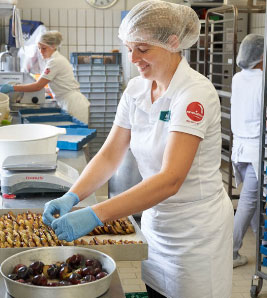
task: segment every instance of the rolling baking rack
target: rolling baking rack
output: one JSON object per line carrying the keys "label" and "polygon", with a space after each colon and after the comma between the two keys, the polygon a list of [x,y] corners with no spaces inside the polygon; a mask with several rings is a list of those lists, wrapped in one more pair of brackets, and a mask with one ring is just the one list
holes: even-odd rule
{"label": "rolling baking rack", "polygon": [[258,221],[258,230],[256,238],[256,264],[255,273],[252,277],[252,281],[251,285],[250,294],[252,298],[258,297],[263,285],[263,279],[267,279],[267,223],[266,210],[267,178],[267,174],[266,169],[267,161],[266,152],[267,146],[266,141],[267,135],[266,128],[266,124],[267,116],[266,118],[267,108],[267,91],[266,86],[267,79],[266,60],[267,56],[266,47],[267,31],[266,33],[267,23],[267,19],[265,16],[265,33],[264,56],[263,79],[263,89],[261,115],[261,131],[260,140],[259,161],[258,184],[258,203],[257,207]]}

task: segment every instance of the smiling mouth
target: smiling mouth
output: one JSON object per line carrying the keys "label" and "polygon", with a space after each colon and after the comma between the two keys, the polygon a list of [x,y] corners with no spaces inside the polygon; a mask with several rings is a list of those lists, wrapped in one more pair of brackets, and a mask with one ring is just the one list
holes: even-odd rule
{"label": "smiling mouth", "polygon": [[144,65],[146,66],[137,66],[139,71],[142,72],[143,72],[147,69],[149,65]]}

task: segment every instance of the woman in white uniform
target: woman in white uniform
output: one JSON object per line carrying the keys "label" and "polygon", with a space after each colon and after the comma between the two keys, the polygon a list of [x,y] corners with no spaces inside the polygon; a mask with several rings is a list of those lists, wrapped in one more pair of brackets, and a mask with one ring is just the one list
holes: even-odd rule
{"label": "woman in white uniform", "polygon": [[48,83],[53,95],[59,106],[64,110],[68,112],[79,120],[87,124],[89,120],[89,108],[90,104],[88,99],[79,91],[79,83],[75,80],[72,67],[68,60],[64,56],[59,53],[57,49],[60,45],[62,40],[62,36],[60,32],[54,31],[49,31],[42,34],[38,43],[38,47],[43,57],[46,61],[46,66],[38,81],[30,84],[22,84],[13,86],[8,84],[3,85],[0,89],[0,92],[6,93],[13,92],[31,92],[38,91],[45,87]]}
{"label": "woman in white uniform", "polygon": [[259,145],[260,139],[260,124],[262,91],[263,59],[264,43],[264,37],[256,34],[248,34],[241,43],[237,59],[237,64],[242,70],[234,75],[232,82],[231,111],[231,127],[233,135],[232,161],[235,174],[236,184],[243,183],[234,220],[234,227],[233,266],[235,267],[247,264],[247,257],[239,254],[243,238],[251,222],[253,231],[257,232],[257,218],[256,214],[258,182]]}
{"label": "woman in white uniform", "polygon": [[[86,234],[96,226],[105,222],[142,211],[141,229],[148,242],[148,260],[142,262],[142,278],[147,286],[149,297],[188,298],[230,298],[232,281],[232,244],[233,210],[231,202],[224,189],[219,169],[221,160],[220,105],[216,91],[208,79],[191,69],[181,52],[195,43],[199,37],[200,23],[196,14],[190,7],[157,0],[148,0],[137,4],[122,21],[119,30],[119,37],[128,49],[129,60],[138,68],[140,75],[130,81],[120,101],[112,130],[98,154],[92,159],[70,191],[62,197],[47,203],[42,217],[46,224],[51,225],[60,239],[72,240]],[[143,180],[128,190],[102,203],[73,212],[69,212],[72,207],[106,182],[116,170],[130,146],[134,154]],[[52,215],[60,211],[60,218],[56,219]]]}

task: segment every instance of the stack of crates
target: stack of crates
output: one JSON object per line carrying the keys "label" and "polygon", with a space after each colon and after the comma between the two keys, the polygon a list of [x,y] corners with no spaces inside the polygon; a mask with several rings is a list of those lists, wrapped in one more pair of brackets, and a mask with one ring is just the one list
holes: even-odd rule
{"label": "stack of crates", "polygon": [[89,143],[90,155],[91,158],[98,152],[105,140],[112,126],[119,101],[122,94],[122,82],[123,78],[122,74],[121,53],[100,53],[88,52],[84,53],[81,52],[77,53],[72,53],[70,58],[76,80],[79,82],[81,91],[90,102],[90,110],[89,127],[97,130],[97,136]]}

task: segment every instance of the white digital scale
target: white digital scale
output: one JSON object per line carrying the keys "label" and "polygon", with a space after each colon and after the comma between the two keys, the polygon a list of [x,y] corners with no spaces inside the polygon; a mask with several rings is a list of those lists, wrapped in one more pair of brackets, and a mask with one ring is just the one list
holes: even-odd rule
{"label": "white digital scale", "polygon": [[41,154],[39,155],[26,155],[10,156],[5,159],[2,164],[1,175],[1,190],[3,198],[15,198],[17,194],[28,193],[57,192],[67,192],[79,176],[79,171],[57,159],[57,154]]}

